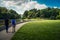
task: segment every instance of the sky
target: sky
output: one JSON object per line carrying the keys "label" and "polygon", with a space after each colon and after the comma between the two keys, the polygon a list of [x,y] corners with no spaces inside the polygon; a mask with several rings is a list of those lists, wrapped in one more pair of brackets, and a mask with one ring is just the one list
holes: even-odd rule
{"label": "sky", "polygon": [[[38,0],[38,4],[39,3],[42,4],[44,4],[50,7],[55,7],[53,6],[58,7],[60,7],[60,0]],[[34,0],[36,1],[37,1],[37,0]]]}
{"label": "sky", "polygon": [[0,6],[5,7],[8,9],[13,9],[14,10],[19,14],[23,14],[26,10],[30,10],[36,8],[37,9],[41,9],[39,10],[44,9],[48,7],[59,8],[60,8],[60,0],[0,0]]}

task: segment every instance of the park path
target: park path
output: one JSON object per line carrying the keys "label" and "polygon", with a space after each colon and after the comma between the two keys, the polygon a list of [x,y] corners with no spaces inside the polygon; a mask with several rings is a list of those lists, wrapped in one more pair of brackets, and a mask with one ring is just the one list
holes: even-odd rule
{"label": "park path", "polygon": [[[12,27],[9,28],[9,33],[6,33],[6,30],[1,31],[0,34],[0,40],[11,40],[11,39],[15,33],[12,33]],[[23,23],[21,23],[16,25],[16,33],[17,31],[17,30],[21,28],[24,24],[29,23],[27,22]]]}

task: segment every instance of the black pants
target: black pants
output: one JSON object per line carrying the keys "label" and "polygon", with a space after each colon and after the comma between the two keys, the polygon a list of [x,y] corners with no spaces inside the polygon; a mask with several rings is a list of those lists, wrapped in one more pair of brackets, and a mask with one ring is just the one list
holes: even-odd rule
{"label": "black pants", "polygon": [[13,32],[15,32],[15,26],[17,25],[13,25]]}
{"label": "black pants", "polygon": [[8,32],[8,25],[6,25],[6,32]]}

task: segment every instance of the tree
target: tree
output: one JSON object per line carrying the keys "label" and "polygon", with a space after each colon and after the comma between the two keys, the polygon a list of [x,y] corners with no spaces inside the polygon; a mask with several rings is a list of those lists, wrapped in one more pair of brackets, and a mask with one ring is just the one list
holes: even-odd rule
{"label": "tree", "polygon": [[41,13],[39,9],[36,14],[36,17],[40,17],[41,15]]}
{"label": "tree", "polygon": [[25,11],[24,13],[24,17],[27,18],[38,18],[36,17],[40,18],[44,18],[51,19],[56,19],[57,15],[59,15],[60,9],[56,8],[52,8],[48,7],[48,8],[40,10],[34,9],[28,10],[30,11]]}
{"label": "tree", "polygon": [[27,18],[28,16],[28,11],[26,10],[23,15],[24,18]]}
{"label": "tree", "polygon": [[7,15],[8,12],[7,8],[3,7],[0,7],[0,19],[5,19]]}
{"label": "tree", "polygon": [[56,19],[56,16],[60,14],[59,13],[58,9],[52,9],[50,13],[51,13],[51,16],[49,17],[55,17],[52,19]]}
{"label": "tree", "polygon": [[15,19],[20,18],[20,15],[15,11],[11,9],[11,10],[8,9],[4,7],[0,7],[0,19],[8,19],[6,18],[11,19]]}
{"label": "tree", "polygon": [[20,15],[15,11],[11,9],[10,11],[9,9],[10,19],[17,19],[21,17],[21,15]]}

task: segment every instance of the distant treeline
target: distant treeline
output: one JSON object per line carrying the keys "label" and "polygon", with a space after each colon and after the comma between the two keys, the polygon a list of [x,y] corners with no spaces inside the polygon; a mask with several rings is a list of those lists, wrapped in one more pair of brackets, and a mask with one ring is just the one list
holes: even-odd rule
{"label": "distant treeline", "polygon": [[28,10],[30,11],[26,10],[25,13],[24,11],[23,18],[29,18],[27,19],[34,18],[41,18],[54,19],[60,19],[60,9],[56,8],[49,8],[48,6],[48,8],[40,10],[34,9]]}
{"label": "distant treeline", "polygon": [[8,19],[6,18],[11,19],[17,19],[22,17],[14,10],[10,9],[10,10],[4,7],[0,7],[0,19]]}

